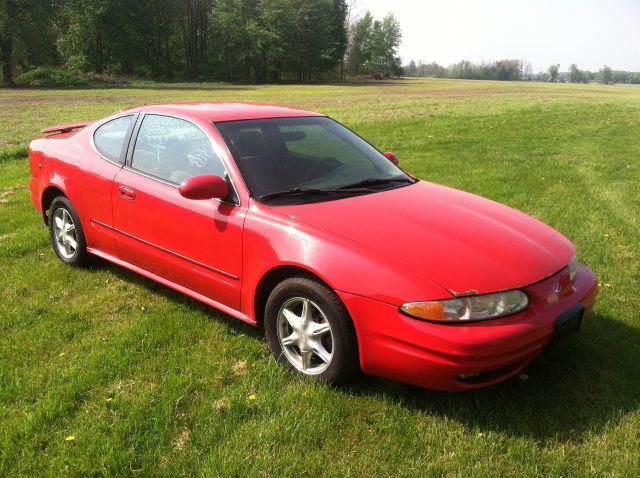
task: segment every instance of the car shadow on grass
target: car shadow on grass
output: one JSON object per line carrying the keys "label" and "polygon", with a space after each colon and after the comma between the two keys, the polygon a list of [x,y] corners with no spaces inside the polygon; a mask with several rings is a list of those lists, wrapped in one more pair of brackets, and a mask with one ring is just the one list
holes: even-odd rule
{"label": "car shadow on grass", "polygon": [[[510,435],[531,437],[538,440],[563,440],[580,441],[590,432],[596,432],[640,406],[640,375],[636,361],[640,354],[640,331],[606,315],[593,313],[584,321],[581,332],[540,355],[518,376],[497,385],[479,391],[456,393],[438,392],[396,383],[383,382],[375,377],[364,376],[350,386],[336,389],[336,393],[352,395],[380,395],[407,409],[453,420],[482,432],[493,431]],[[242,334],[260,341],[264,340],[262,330],[229,316],[187,296],[121,267],[99,260],[91,267],[98,269],[107,269],[122,280],[138,285],[175,302],[182,303],[226,325],[230,334]]]}
{"label": "car shadow on grass", "polygon": [[638,370],[637,359],[640,354],[640,331],[605,315],[592,313],[586,320],[580,333],[539,356],[518,376],[495,386],[472,392],[454,393],[436,392],[409,386],[386,384],[366,376],[348,393],[369,394],[382,394],[409,409],[455,420],[479,432],[493,431],[510,435],[530,437],[540,440],[558,440],[581,441],[590,432],[598,432],[611,423],[615,423],[627,413],[640,408],[640,374]]}
{"label": "car shadow on grass", "polygon": [[189,308],[200,312],[214,320],[224,323],[229,329],[229,333],[233,335],[238,334],[246,335],[260,340],[264,340],[264,335],[261,329],[235,318],[201,302],[171,288],[129,270],[125,268],[96,257],[90,265],[90,269],[96,271],[103,270],[107,270],[112,274],[125,282],[137,285],[174,302],[188,305]]}

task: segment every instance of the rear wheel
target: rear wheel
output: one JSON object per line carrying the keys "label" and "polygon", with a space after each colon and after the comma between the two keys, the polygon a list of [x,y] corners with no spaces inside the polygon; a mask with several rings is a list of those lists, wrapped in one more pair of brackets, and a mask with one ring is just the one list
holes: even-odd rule
{"label": "rear wheel", "polygon": [[324,285],[307,278],[295,277],[286,280],[277,285],[269,296],[265,311],[265,333],[271,350],[278,362],[292,370],[326,383],[337,384],[348,382],[358,369],[357,341],[351,320],[344,306],[335,293]]}
{"label": "rear wheel", "polygon": [[86,243],[84,234],[80,220],[75,209],[70,201],[65,196],[59,196],[53,200],[50,210],[49,219],[49,228],[51,243],[54,251],[60,260],[69,265],[74,266],[86,265],[89,260],[89,254],[86,249]]}

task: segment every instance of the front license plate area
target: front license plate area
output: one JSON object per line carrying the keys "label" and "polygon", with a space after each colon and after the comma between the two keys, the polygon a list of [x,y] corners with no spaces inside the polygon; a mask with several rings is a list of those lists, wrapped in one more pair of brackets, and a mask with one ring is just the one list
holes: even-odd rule
{"label": "front license plate area", "polygon": [[581,324],[584,313],[584,307],[581,303],[576,305],[556,318],[554,325],[555,329],[550,345],[554,345],[572,335],[580,329]]}

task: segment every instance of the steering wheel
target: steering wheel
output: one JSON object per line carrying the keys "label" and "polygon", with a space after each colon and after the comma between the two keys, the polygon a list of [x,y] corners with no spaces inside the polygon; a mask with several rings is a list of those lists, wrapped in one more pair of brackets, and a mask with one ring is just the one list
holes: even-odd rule
{"label": "steering wheel", "polygon": [[316,177],[318,172],[323,171],[329,171],[337,168],[341,166],[341,162],[334,158],[329,157],[327,158],[323,158],[317,161],[310,169],[305,176],[305,181],[310,181]]}

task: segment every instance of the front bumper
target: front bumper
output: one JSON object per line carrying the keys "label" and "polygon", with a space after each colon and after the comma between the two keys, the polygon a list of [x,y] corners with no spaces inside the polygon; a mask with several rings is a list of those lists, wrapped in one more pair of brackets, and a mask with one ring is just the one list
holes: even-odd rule
{"label": "front bumper", "polygon": [[[401,314],[396,306],[344,292],[337,291],[350,313],[357,331],[361,366],[366,373],[437,390],[450,391],[473,390],[497,383],[517,374],[550,343],[556,329],[556,321],[563,313],[577,306],[582,309],[581,318],[586,317],[594,302],[597,292],[596,278],[590,269],[581,264],[572,285],[567,268],[546,279],[524,288],[530,299],[530,306],[521,313],[504,318],[465,324],[439,324],[420,321]],[[480,374],[478,379],[463,382],[456,377],[469,374]],[[561,287],[560,293],[552,291],[558,283]]]}

